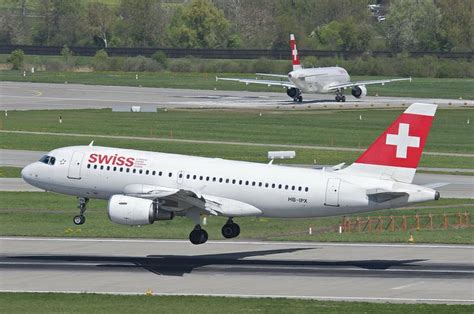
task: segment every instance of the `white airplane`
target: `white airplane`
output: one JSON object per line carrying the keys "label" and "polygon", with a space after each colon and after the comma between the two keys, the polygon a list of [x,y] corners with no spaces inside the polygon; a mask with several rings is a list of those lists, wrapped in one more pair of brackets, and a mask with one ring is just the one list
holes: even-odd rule
{"label": "white airplane", "polygon": [[299,58],[294,35],[290,34],[290,44],[292,55],[293,70],[286,75],[274,74],[256,73],[257,76],[262,76],[280,78],[280,80],[246,79],[216,77],[216,81],[221,80],[241,82],[247,84],[261,84],[269,86],[281,86],[287,89],[287,95],[295,101],[302,102],[303,100],[302,93],[317,93],[321,94],[336,93],[335,100],[345,102],[346,98],[342,91],[351,87],[351,93],[354,97],[359,98],[366,96],[367,92],[366,85],[377,84],[383,84],[391,82],[411,80],[411,78],[403,78],[374,80],[351,82],[348,72],[343,68],[338,66],[334,67],[302,68]]}
{"label": "white airplane", "polygon": [[437,185],[421,186],[411,184],[428,135],[437,106],[432,104],[415,103],[405,110],[353,164],[343,169],[330,171],[200,157],[95,146],[76,146],[60,148],[51,151],[37,162],[27,165],[21,172],[23,179],[30,184],[48,191],[77,196],[79,200],[80,214],[74,217],[74,224],[83,224],[87,201],[91,198],[108,200],[108,214],[111,221],[126,225],[146,225],[158,220],[169,220],[176,216],[186,216],[194,221],[195,227],[188,237],[193,244],[206,243],[209,234],[200,225],[202,214],[229,217],[222,229],[222,235],[226,238],[233,238],[239,235],[241,227],[232,220],[236,217],[251,216],[298,218],[343,215],[404,206],[414,203],[439,199],[440,193],[433,189]]}

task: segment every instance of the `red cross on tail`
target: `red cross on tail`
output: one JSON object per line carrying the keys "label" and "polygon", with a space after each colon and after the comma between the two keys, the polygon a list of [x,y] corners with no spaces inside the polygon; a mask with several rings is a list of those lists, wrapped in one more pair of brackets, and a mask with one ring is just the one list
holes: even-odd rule
{"label": "red cross on tail", "polygon": [[296,45],[296,42],[294,34],[290,34],[290,45],[292,56],[292,60],[293,70],[297,70],[302,68],[300,64],[300,62]]}
{"label": "red cross on tail", "polygon": [[412,182],[417,167],[423,151],[437,107],[435,104],[414,103],[403,112],[369,147],[350,167],[346,168],[346,172],[356,172],[367,176],[404,182]]}

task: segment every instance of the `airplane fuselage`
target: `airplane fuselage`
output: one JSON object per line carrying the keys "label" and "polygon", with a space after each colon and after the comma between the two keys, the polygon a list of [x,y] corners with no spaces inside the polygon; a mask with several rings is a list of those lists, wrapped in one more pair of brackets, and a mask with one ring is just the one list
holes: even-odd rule
{"label": "airplane fuselage", "polygon": [[350,77],[348,73],[344,68],[338,67],[319,67],[317,68],[309,68],[294,70],[288,73],[289,80],[300,90],[305,93],[332,93],[335,92],[329,88],[333,85],[342,84],[350,82]]}
{"label": "airplane fuselage", "polygon": [[[135,189],[142,187],[155,186],[192,191],[204,195],[210,195],[232,199],[252,205],[261,210],[262,216],[273,217],[308,217],[329,216],[362,212],[379,209],[405,206],[410,203],[435,199],[435,190],[410,184],[374,178],[356,176],[336,171],[332,172],[312,169],[199,157],[94,146],[74,146],[53,150],[48,154],[56,159],[54,165],[37,162],[24,168],[22,175],[27,182],[45,190],[87,198],[108,199],[115,194],[127,194],[132,186]],[[375,202],[369,198],[366,191],[373,188],[389,190],[406,191],[408,196],[384,202]],[[167,210],[179,211],[178,207]]]}

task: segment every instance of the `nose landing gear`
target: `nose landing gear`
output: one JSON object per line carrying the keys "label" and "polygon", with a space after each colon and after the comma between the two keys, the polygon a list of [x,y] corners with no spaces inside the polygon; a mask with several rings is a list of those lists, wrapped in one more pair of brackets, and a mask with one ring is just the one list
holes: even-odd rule
{"label": "nose landing gear", "polygon": [[79,203],[78,207],[80,210],[80,214],[75,216],[74,216],[73,220],[74,224],[79,225],[81,225],[85,223],[85,218],[84,213],[86,210],[86,206],[89,200],[90,199],[81,197],[78,199]]}

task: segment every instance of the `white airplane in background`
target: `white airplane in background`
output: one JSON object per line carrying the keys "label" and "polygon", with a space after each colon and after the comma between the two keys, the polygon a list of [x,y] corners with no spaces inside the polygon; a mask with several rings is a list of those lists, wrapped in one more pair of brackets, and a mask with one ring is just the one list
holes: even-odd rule
{"label": "white airplane in background", "polygon": [[293,218],[316,217],[343,215],[404,206],[414,203],[439,199],[440,193],[433,189],[437,185],[421,186],[411,184],[427,138],[437,106],[432,104],[415,103],[405,110],[352,165],[341,170],[330,171],[200,157],[95,146],[76,146],[60,148],[51,151],[37,162],[27,165],[21,172],[23,179],[30,184],[48,191],[77,196],[79,200],[80,214],[74,217],[74,224],[83,224],[87,201],[91,198],[108,200],[108,214],[111,221],[126,225],[146,225],[158,220],[169,220],[176,216],[187,216],[194,221],[195,227],[188,237],[193,244],[206,243],[209,234],[200,226],[201,215],[211,215],[229,217],[222,229],[222,235],[226,238],[233,238],[239,235],[241,227],[232,220],[236,217],[255,216]]}
{"label": "white airplane in background", "polygon": [[335,100],[345,102],[346,98],[341,91],[347,88],[351,88],[352,95],[357,98],[361,98],[367,94],[367,90],[366,85],[377,84],[383,84],[391,82],[411,80],[411,78],[404,78],[375,80],[351,82],[349,74],[345,69],[338,66],[334,67],[302,68],[299,58],[294,35],[290,34],[290,44],[292,55],[293,70],[286,75],[274,74],[256,73],[257,76],[277,77],[284,80],[241,79],[237,78],[226,78],[216,77],[216,81],[221,80],[241,82],[247,84],[261,84],[269,86],[281,86],[287,89],[287,95],[295,101],[302,102],[303,100],[302,93],[317,93],[321,94],[336,93]]}

